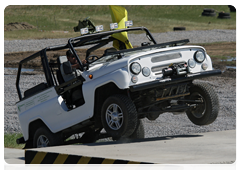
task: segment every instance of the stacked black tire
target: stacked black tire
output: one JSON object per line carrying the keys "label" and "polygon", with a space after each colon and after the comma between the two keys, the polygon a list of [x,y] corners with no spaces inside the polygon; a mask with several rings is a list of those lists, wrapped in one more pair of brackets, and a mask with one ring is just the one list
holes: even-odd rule
{"label": "stacked black tire", "polygon": [[230,5],[228,5],[228,6],[230,10],[230,12],[236,12],[236,8],[234,6]]}
{"label": "stacked black tire", "polygon": [[215,10],[213,9],[207,9],[207,8],[203,10],[202,15],[203,16],[216,16]]}
{"label": "stacked black tire", "polygon": [[174,27],[173,30],[176,31],[185,31],[187,29],[184,27]]}
{"label": "stacked black tire", "polygon": [[219,11],[218,18],[223,19],[230,19],[231,18],[230,13],[220,12]]}
{"label": "stacked black tire", "polygon": [[[212,17],[216,16],[216,13],[214,9],[211,9],[205,8],[202,13],[202,16],[208,16]],[[220,12],[218,12],[218,18],[221,19],[230,19],[231,18],[230,13]]]}

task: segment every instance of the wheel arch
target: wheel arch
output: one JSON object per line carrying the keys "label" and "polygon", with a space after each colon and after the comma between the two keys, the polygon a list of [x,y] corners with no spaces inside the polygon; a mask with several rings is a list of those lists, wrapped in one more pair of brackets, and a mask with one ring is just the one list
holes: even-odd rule
{"label": "wheel arch", "polygon": [[29,126],[28,135],[28,140],[33,140],[33,138],[34,134],[39,127],[43,126],[47,128],[51,131],[45,123],[39,118],[35,120],[31,122],[30,122]]}
{"label": "wheel arch", "polygon": [[110,82],[108,83],[103,85],[99,87],[95,90],[94,99],[94,115],[93,117],[95,124],[96,127],[102,127],[101,120],[101,109],[103,104],[106,99],[112,95],[117,94],[121,94],[128,95],[128,90],[126,89],[120,89],[114,82]]}

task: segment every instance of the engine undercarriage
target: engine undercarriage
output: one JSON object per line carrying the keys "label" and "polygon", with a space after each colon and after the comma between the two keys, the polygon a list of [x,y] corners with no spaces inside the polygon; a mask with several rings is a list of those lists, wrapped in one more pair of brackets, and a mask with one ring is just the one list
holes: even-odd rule
{"label": "engine undercarriage", "polygon": [[190,88],[192,84],[192,82],[185,82],[181,83],[175,84],[154,88],[135,92],[132,92],[130,95],[136,107],[138,112],[139,118],[143,118],[146,117],[150,120],[154,120],[157,119],[160,114],[167,112],[172,112],[175,114],[181,113],[190,108],[190,107],[194,107],[200,101],[186,99],[188,98],[186,97],[190,95],[189,87]]}

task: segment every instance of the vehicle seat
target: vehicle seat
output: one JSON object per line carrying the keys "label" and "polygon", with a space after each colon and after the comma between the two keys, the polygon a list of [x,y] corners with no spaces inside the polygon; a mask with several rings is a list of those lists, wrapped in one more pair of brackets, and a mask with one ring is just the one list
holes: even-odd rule
{"label": "vehicle seat", "polygon": [[68,61],[66,56],[60,56],[57,58],[58,70],[56,71],[57,77],[57,81],[58,79],[59,84],[61,84],[65,82],[61,73],[60,67],[63,63]]}
{"label": "vehicle seat", "polygon": [[[57,62],[58,70],[56,72],[57,79],[59,84],[60,85],[65,82],[61,73],[60,66],[61,68],[62,63],[68,61],[66,56],[60,56],[57,58]],[[67,105],[70,107],[71,107],[71,102],[72,104],[71,100],[71,96],[70,91],[65,92],[62,96],[65,100]]]}
{"label": "vehicle seat", "polygon": [[[69,90],[63,94],[63,98],[66,99],[66,103],[70,105],[75,104],[73,105],[79,106],[85,103],[83,97],[82,92],[83,91],[78,88],[82,88],[80,87],[76,87],[74,88],[70,90]],[[59,83],[59,85],[65,82],[65,81],[62,75],[61,70],[61,66],[63,63],[68,61],[66,56],[60,56],[57,58],[58,70],[56,71],[57,77],[57,79]]]}

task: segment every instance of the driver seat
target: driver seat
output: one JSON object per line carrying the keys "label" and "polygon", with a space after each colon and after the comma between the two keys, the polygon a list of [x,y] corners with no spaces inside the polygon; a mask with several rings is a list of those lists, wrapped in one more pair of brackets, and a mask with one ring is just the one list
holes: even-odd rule
{"label": "driver seat", "polygon": [[[56,72],[57,79],[59,84],[60,85],[65,82],[61,73],[60,66],[61,68],[62,63],[66,62],[67,61],[68,61],[66,56],[59,56],[57,59],[58,70]],[[66,103],[68,106],[69,107],[71,108],[72,107],[71,96],[70,91],[68,91],[63,94],[62,95],[63,99],[65,99]]]}
{"label": "driver seat", "polygon": [[[83,88],[78,86],[69,90],[63,94],[63,98],[66,99],[66,103],[68,103],[70,105],[74,104],[75,105],[78,107],[79,106],[84,104],[85,102],[83,98],[82,92],[81,88]],[[61,68],[62,64],[68,61],[66,56],[60,56],[57,58],[58,70],[56,71],[57,77],[57,79],[59,83],[59,85],[65,82],[66,82],[63,77],[62,75]]]}
{"label": "driver seat", "polygon": [[63,63],[68,61],[66,56],[59,56],[57,59],[57,61],[58,69],[56,73],[58,82],[59,82],[59,85],[65,82],[61,73],[61,69],[60,68]]}

